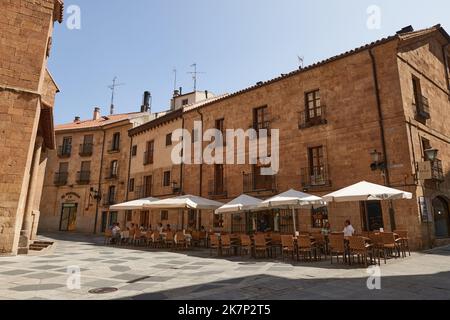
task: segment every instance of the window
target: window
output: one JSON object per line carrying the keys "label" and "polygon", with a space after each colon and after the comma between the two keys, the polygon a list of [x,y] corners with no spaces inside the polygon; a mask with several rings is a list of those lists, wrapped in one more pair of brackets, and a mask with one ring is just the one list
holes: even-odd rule
{"label": "window", "polygon": [[222,136],[222,140],[218,142],[216,137],[216,142],[220,144],[220,142],[223,146],[225,145],[226,137],[226,132],[224,123],[224,119],[219,119],[215,121],[215,129],[221,132]]}
{"label": "window", "polygon": [[169,171],[165,171],[163,175],[163,186],[165,187],[169,187],[171,182],[171,172]]}
{"label": "window", "polygon": [[166,135],[166,146],[171,146],[172,144],[172,133],[170,133]]}
{"label": "window", "polygon": [[151,176],[145,176],[144,179],[144,193],[143,197],[151,197],[152,195],[152,187],[153,177]]}
{"label": "window", "polygon": [[92,155],[93,147],[93,135],[85,135],[83,140],[83,144],[81,145],[80,146],[80,156],[88,156]]}
{"label": "window", "polygon": [[224,168],[222,164],[216,164],[214,167],[214,190],[213,190],[215,195],[220,195],[224,194],[225,189],[224,186]]}
{"label": "window", "polygon": [[160,213],[160,220],[163,221],[167,221],[168,219],[168,211],[166,210],[161,210]]}
{"label": "window", "polygon": [[328,211],[326,207],[324,207],[322,208],[312,209],[312,227],[315,228],[321,228],[325,227],[325,224],[329,221],[328,218]]}
{"label": "window", "polygon": [[113,178],[117,177],[118,175],[118,162],[117,160],[113,160],[111,163],[110,172],[110,177]]}
{"label": "window", "polygon": [[146,151],[144,157],[144,164],[146,165],[155,163],[154,162],[154,140],[147,142]]}
{"label": "window", "polygon": [[85,135],[84,138],[84,145],[92,144],[93,142],[93,135]]}
{"label": "window", "polygon": [[423,157],[425,161],[427,161],[429,160],[425,152],[427,150],[428,150],[432,148],[431,144],[429,140],[423,137],[421,139],[422,145]]}
{"label": "window", "polygon": [[112,142],[111,151],[119,151],[120,147],[120,133],[114,133]]}
{"label": "window", "polygon": [[187,99],[183,99],[182,102],[182,106],[185,106],[189,104],[189,100]]}
{"label": "window", "polygon": [[412,80],[413,84],[414,102],[416,109],[416,115],[420,118],[416,120],[423,120],[430,119],[429,104],[428,97],[427,99],[424,95],[423,97],[420,79],[414,76],[413,76]]}
{"label": "window", "polygon": [[81,168],[79,173],[78,174],[78,182],[81,183],[88,183],[90,180],[90,170],[91,162],[89,161],[83,161],[81,164]]}
{"label": "window", "polygon": [[133,145],[135,146],[132,146],[132,151],[131,153],[132,157],[138,156],[137,155],[137,145]]}
{"label": "window", "polygon": [[199,134],[198,129],[192,129],[192,143],[198,142],[199,140]]}
{"label": "window", "polygon": [[313,185],[323,184],[325,181],[325,173],[324,150],[324,146],[319,146],[317,147],[313,147],[308,149],[308,153],[309,167],[308,166],[309,175],[311,179],[310,183]]}
{"label": "window", "polygon": [[115,202],[116,192],[116,188],[115,186],[111,186],[109,187],[108,198],[108,203],[110,204],[114,204]]}
{"label": "window", "polygon": [[322,115],[321,101],[320,94],[320,90],[314,90],[316,91],[309,92],[305,94],[306,109],[306,113],[307,121],[313,121],[318,118],[320,119]]}
{"label": "window", "polygon": [[83,161],[81,164],[81,172],[90,172],[90,170],[91,162],[89,161]]}
{"label": "window", "polygon": [[268,129],[269,129],[269,125],[268,106],[258,108],[254,109],[253,114],[253,127],[255,130]]}
{"label": "window", "polygon": [[129,192],[134,192],[135,188],[135,179],[133,178],[132,177],[129,181]]}
{"label": "window", "polygon": [[71,155],[72,145],[72,137],[65,137],[64,136],[62,145],[60,148],[60,156],[67,156],[67,157]]}

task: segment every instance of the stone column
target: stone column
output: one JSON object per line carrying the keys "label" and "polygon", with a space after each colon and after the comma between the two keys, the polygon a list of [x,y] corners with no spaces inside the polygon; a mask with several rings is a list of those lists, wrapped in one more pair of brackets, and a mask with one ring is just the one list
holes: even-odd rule
{"label": "stone column", "polygon": [[27,250],[29,243],[31,235],[33,219],[32,218],[33,209],[36,192],[36,189],[38,185],[38,181],[40,165],[41,154],[43,143],[43,138],[37,135],[34,149],[30,179],[27,196],[26,206],[25,208],[20,239],[19,243],[19,247],[20,253],[27,253]]}

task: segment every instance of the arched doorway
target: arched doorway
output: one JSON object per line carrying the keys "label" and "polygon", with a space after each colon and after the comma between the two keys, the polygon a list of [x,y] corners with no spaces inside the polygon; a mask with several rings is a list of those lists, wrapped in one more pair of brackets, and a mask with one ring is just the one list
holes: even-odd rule
{"label": "arched doorway", "polygon": [[438,197],[433,200],[434,219],[435,229],[435,234],[436,238],[445,238],[450,237],[450,214],[448,202],[442,197]]}

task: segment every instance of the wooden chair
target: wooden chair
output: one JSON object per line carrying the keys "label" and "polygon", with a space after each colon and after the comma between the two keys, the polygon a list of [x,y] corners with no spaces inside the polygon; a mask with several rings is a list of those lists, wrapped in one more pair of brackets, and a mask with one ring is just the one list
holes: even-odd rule
{"label": "wooden chair", "polygon": [[194,230],[191,233],[192,238],[191,241],[191,245],[194,246],[199,246],[200,242],[200,231]]}
{"label": "wooden chair", "polygon": [[240,244],[239,249],[240,247],[240,253],[242,257],[244,251],[245,251],[247,255],[251,255],[252,251],[252,244],[250,236],[246,235],[247,234],[244,234],[240,235]]}
{"label": "wooden chair", "polygon": [[271,246],[275,253],[275,257],[276,259],[278,249],[280,250],[280,254],[282,254],[282,249],[281,234],[279,233],[271,233]]}
{"label": "wooden chair", "polygon": [[104,244],[106,245],[111,244],[112,236],[112,230],[110,229],[106,229],[104,235]]}
{"label": "wooden chair", "polygon": [[187,243],[185,234],[181,231],[180,231],[176,233],[176,242],[174,239],[174,248],[177,249],[186,249],[187,247]]}
{"label": "wooden chair", "polygon": [[152,235],[152,247],[154,248],[158,248],[162,247],[162,242],[161,235],[159,231],[154,231]]}
{"label": "wooden chair", "polygon": [[[384,233],[380,233],[383,243],[383,253],[385,258],[388,254],[396,258],[400,257],[401,247],[400,249],[400,244],[397,240],[396,242],[395,236],[393,232],[382,232]],[[393,255],[395,251],[397,254]]]}
{"label": "wooden chair", "polygon": [[291,257],[293,260],[294,258],[294,253],[295,249],[294,242],[294,237],[291,235],[281,235],[281,239],[282,255],[283,259],[285,258],[287,254],[292,256]]}
{"label": "wooden chair", "polygon": [[411,251],[409,245],[409,238],[408,231],[406,230],[395,230],[394,233],[398,235],[399,238],[397,239],[400,243],[402,248],[402,251],[405,258],[406,256],[406,249],[408,252],[410,257],[411,255]]}
{"label": "wooden chair", "polygon": [[210,252],[211,257],[212,255],[213,250],[215,250],[217,251],[217,255],[219,255],[220,245],[219,237],[216,235],[211,233],[209,242]]}
{"label": "wooden chair", "polygon": [[329,249],[329,253],[331,257],[331,264],[333,264],[333,256],[336,256],[338,264],[339,262],[339,256],[342,256],[344,260],[345,258],[345,253],[346,253],[344,241],[344,235],[343,233],[335,234],[333,233],[329,235],[329,245],[328,243]]}
{"label": "wooden chair", "polygon": [[309,256],[309,261],[312,261],[313,257],[313,252],[315,257],[317,260],[317,247],[315,242],[311,241],[311,237],[308,235],[300,235],[297,239],[297,259],[301,254],[306,261],[308,256]]}
{"label": "wooden chair", "polygon": [[[381,235],[379,232],[371,232],[369,235],[369,240],[370,238],[372,244],[372,248],[374,255],[378,260],[378,264],[380,265],[380,261],[381,253],[382,253],[384,249],[383,242]],[[384,256],[384,260],[385,264],[387,263],[385,254]]]}
{"label": "wooden chair", "polygon": [[164,243],[167,248],[169,248],[173,247],[175,243],[174,240],[174,233],[171,231],[170,231],[166,233],[166,236],[164,240]]}
{"label": "wooden chair", "polygon": [[356,254],[359,263],[361,261],[360,258],[364,261],[364,264],[367,268],[367,259],[370,255],[371,261],[372,261],[373,256],[372,245],[366,243],[365,238],[366,237],[358,236],[352,236],[354,237],[349,237],[349,252],[351,257],[350,260],[350,265],[353,258],[353,262]]}
{"label": "wooden chair", "polygon": [[221,235],[220,243],[221,247],[222,254],[226,253],[225,252],[229,255],[231,255],[232,251],[232,248],[230,235]]}
{"label": "wooden chair", "polygon": [[264,253],[264,257],[267,257],[268,249],[269,251],[269,246],[267,245],[266,236],[263,234],[258,234],[254,236],[254,241],[255,257],[258,257],[258,252],[262,252]]}
{"label": "wooden chair", "polygon": [[322,233],[314,233],[313,236],[316,244],[317,250],[319,253],[320,255],[322,251],[325,256],[325,259],[327,259],[327,251],[328,251],[326,238],[325,237]]}
{"label": "wooden chair", "polygon": [[133,243],[135,245],[140,245],[142,240],[142,234],[140,230],[138,229],[136,229],[134,234]]}
{"label": "wooden chair", "polygon": [[151,231],[147,231],[145,238],[146,245],[149,246],[152,244],[153,240],[153,233]]}

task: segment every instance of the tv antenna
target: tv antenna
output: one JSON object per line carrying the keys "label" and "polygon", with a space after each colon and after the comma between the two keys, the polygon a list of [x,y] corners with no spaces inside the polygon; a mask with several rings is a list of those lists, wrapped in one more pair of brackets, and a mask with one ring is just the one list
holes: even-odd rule
{"label": "tv antenna", "polygon": [[190,66],[191,67],[195,68],[193,72],[188,72],[189,75],[191,73],[194,84],[194,92],[197,91],[197,85],[198,75],[201,74],[207,74],[204,72],[198,72],[197,69],[197,64],[195,63]]}
{"label": "tv antenna", "polygon": [[173,69],[174,77],[174,91],[178,90],[177,89],[177,69],[175,68]]}
{"label": "tv antenna", "polygon": [[114,103],[115,91],[117,87],[125,85],[125,83],[117,83],[118,78],[115,76],[112,81],[112,85],[108,86],[108,87],[112,92],[111,97],[110,114],[111,115],[115,114],[114,113]]}
{"label": "tv antenna", "polygon": [[298,57],[299,67],[302,68],[304,67],[304,58],[303,56],[299,56],[298,54],[297,59]]}

